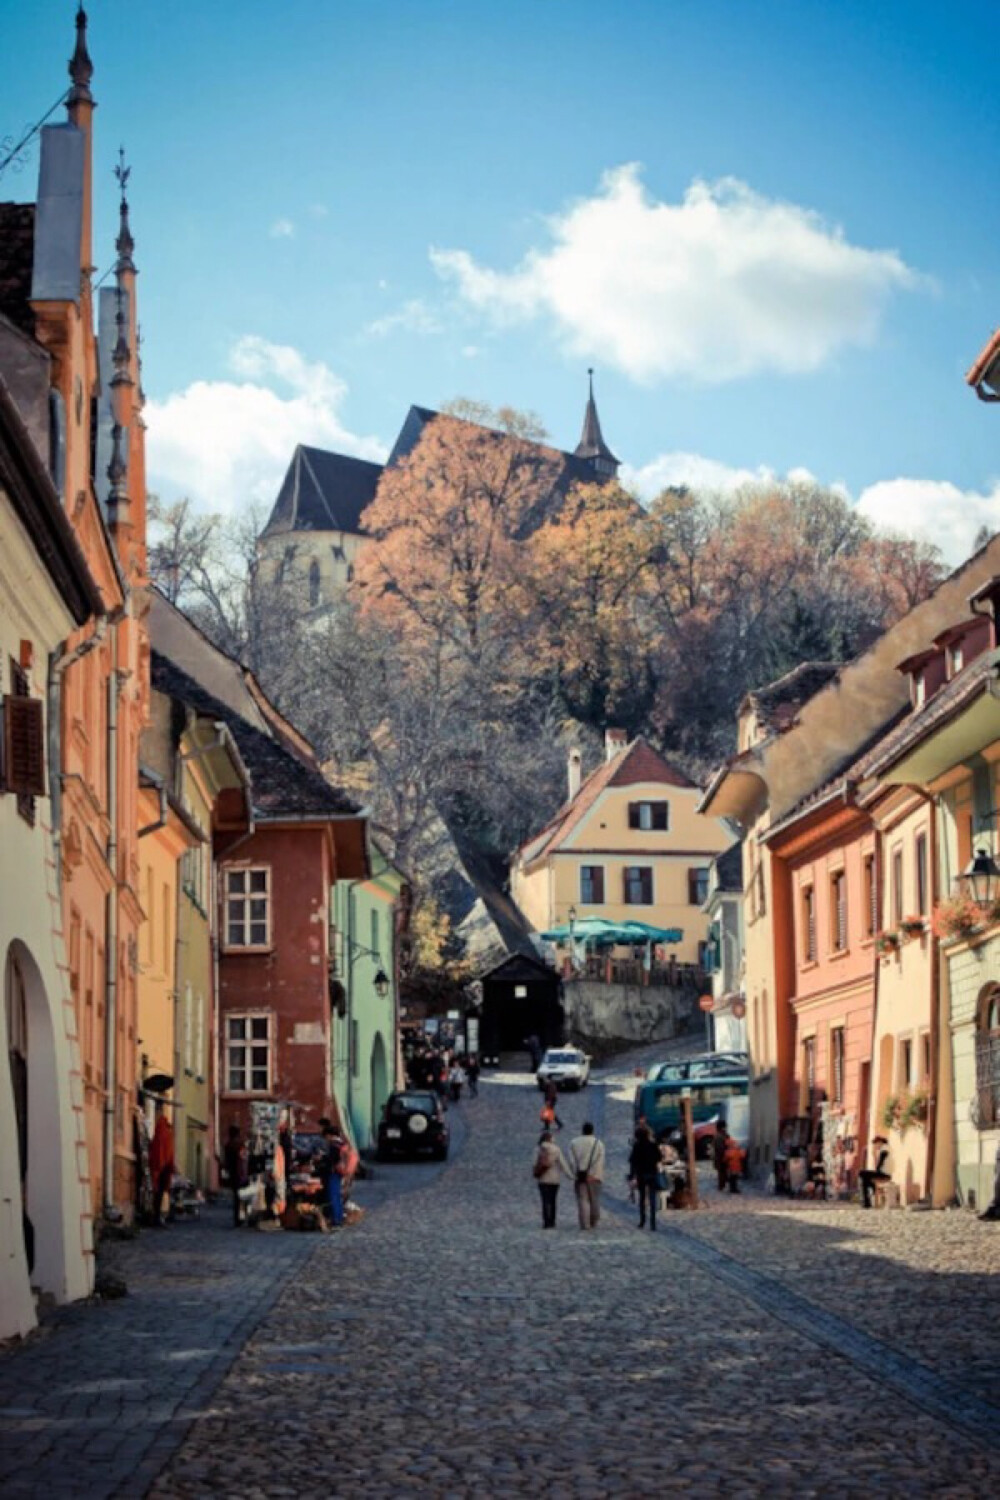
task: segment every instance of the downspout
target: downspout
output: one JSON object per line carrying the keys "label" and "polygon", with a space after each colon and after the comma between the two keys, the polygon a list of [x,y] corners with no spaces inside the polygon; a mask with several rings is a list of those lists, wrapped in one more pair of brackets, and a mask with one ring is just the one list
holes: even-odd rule
{"label": "downspout", "polygon": [[115,623],[121,612],[116,610],[113,616],[102,615],[97,618],[94,631],[69,651],[61,641],[49,658],[46,698],[47,720],[47,754],[52,835],[55,851],[56,880],[60,888],[62,883],[61,847],[62,843],[62,688],[64,674],[69,667],[102,643],[106,635],[109,623]]}
{"label": "downspout", "polygon": [[[941,998],[940,969],[940,952],[938,940],[931,930],[930,1018],[930,1068],[924,1196],[933,1198],[938,1128],[939,1071],[941,1024],[940,1012]],[[939,861],[937,841],[937,803],[929,797],[929,840],[930,850],[929,892],[932,906],[939,879]]]}
{"label": "downspout", "polygon": [[112,634],[112,669],[108,679],[107,754],[109,836],[106,858],[112,875],[112,887],[106,899],[105,1082],[103,1150],[103,1209],[106,1217],[110,1217],[114,1208],[114,1134],[117,1087],[117,1051],[118,893],[118,709],[119,687],[117,633]]}

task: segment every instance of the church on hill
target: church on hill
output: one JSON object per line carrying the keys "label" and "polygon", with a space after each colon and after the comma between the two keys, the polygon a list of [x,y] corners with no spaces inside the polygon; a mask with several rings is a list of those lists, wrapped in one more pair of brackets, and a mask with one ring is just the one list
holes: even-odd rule
{"label": "church on hill", "polygon": [[[299,580],[309,609],[318,616],[330,608],[352,580],[357,553],[364,536],[361,519],[366,507],[374,500],[383,465],[309,446],[297,445],[270,516],[258,540],[258,565],[262,582]],[[577,483],[608,483],[616,477],[620,463],[604,441],[593,392],[593,371],[589,372],[590,386],[580,441],[571,453],[538,443],[539,452],[559,466],[554,495],[555,503]],[[426,429],[440,415],[436,410],[414,405],[409,410],[384,467],[395,465],[416,450]]]}

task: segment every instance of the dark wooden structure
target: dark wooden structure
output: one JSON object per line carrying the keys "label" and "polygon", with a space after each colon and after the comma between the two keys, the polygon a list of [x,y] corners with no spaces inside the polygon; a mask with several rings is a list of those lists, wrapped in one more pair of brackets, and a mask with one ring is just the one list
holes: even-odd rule
{"label": "dark wooden structure", "polygon": [[480,1054],[485,1062],[497,1062],[501,1052],[523,1051],[526,1037],[534,1035],[538,1037],[542,1047],[557,1046],[565,1040],[565,1015],[562,999],[562,982],[558,973],[541,960],[522,953],[515,953],[504,960],[482,977],[483,999],[480,1032]]}

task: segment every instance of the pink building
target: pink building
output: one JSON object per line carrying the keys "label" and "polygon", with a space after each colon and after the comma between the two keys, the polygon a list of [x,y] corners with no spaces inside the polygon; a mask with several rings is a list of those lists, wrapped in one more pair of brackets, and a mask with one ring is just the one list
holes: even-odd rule
{"label": "pink building", "polygon": [[778,1084],[781,1118],[808,1118],[810,1138],[816,1143],[821,1132],[830,1187],[837,1190],[853,1186],[869,1132],[877,925],[876,834],[869,815],[856,805],[848,771],[821,789],[769,831],[766,839],[786,887],[792,921],[787,940],[791,946],[787,993],[775,998],[792,1036]]}

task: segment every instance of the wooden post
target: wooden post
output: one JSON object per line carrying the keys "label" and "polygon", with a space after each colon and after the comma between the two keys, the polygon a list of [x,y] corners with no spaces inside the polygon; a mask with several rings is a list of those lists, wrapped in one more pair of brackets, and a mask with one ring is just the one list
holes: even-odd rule
{"label": "wooden post", "polygon": [[680,1100],[680,1109],[686,1147],[689,1207],[696,1209],[699,1205],[697,1169],[693,1125],[693,1115],[691,1096],[682,1096]]}

